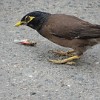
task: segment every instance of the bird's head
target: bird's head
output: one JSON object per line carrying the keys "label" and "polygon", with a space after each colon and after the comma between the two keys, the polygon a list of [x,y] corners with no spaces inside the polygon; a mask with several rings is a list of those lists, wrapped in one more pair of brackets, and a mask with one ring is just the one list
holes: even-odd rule
{"label": "bird's head", "polygon": [[42,12],[38,11],[34,11],[34,12],[29,13],[24,16],[21,20],[21,21],[18,22],[14,25],[17,27],[22,25],[26,25],[34,29],[38,29],[43,23],[47,18],[49,14],[49,13]]}

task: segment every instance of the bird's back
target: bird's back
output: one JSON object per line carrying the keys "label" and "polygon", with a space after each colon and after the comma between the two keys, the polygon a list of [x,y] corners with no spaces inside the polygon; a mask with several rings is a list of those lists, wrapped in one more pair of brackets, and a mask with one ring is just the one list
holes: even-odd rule
{"label": "bird's back", "polygon": [[48,20],[45,24],[49,30],[50,30],[54,33],[53,34],[63,37],[61,38],[66,38],[70,39],[77,38],[85,39],[94,38],[99,38],[100,36],[100,25],[94,25],[86,21],[84,21],[74,16],[67,15],[61,14],[52,14],[48,19]]}

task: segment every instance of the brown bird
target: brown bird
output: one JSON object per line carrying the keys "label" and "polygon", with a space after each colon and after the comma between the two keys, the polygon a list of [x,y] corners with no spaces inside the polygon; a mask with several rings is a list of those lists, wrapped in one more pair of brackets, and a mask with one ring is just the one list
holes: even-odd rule
{"label": "brown bird", "polygon": [[61,55],[65,55],[70,57],[62,60],[48,60],[54,63],[59,63],[57,64],[63,63],[72,64],[74,63],[73,60],[78,59],[79,59],[82,54],[87,50],[87,47],[90,47],[95,45],[99,43],[100,41],[100,25],[91,24],[91,23],[84,21],[74,16],[62,14],[52,14],[44,12],[36,11],[29,13],[22,18],[20,22],[19,22],[14,26],[26,25],[34,29],[41,35],[51,41],[61,46],[65,47],[69,47],[73,49],[73,50],[67,52],[59,51],[53,51],[56,53]]}

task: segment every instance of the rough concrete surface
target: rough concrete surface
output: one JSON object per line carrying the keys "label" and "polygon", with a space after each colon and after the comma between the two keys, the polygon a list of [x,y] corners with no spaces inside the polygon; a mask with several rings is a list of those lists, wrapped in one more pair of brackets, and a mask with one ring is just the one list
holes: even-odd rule
{"label": "rough concrete surface", "polygon": [[[65,51],[69,49],[70,48],[65,48],[57,45],[45,39],[41,36],[35,31],[28,27],[24,26],[22,26],[18,28],[14,27],[15,23],[21,19],[26,13],[37,10],[44,11],[52,13],[63,13],[67,14],[74,15],[80,18],[95,24],[100,24],[100,0],[0,0],[0,100],[100,100],[100,46],[99,44],[93,47],[84,53],[80,60],[77,61],[77,64],[72,66],[64,64],[62,65],[53,64],[47,61],[49,59],[57,59],[60,57],[58,56],[53,54],[49,52],[48,54],[49,49],[50,50],[61,50]],[[32,39],[36,41],[37,43],[36,47],[32,47],[15,44],[13,41],[17,39]]]}

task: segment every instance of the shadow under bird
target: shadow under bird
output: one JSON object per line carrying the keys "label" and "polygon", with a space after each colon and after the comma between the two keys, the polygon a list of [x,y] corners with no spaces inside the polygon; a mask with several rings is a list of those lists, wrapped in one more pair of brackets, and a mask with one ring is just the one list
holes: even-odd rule
{"label": "shadow under bird", "polygon": [[67,52],[59,51],[54,51],[52,52],[56,53],[60,55],[64,55],[69,57],[68,58],[60,60],[48,60],[54,63],[62,64],[65,63],[70,64],[74,64],[75,62],[73,60],[79,59],[82,54],[87,50],[87,47],[90,47],[95,45],[99,43],[100,41],[100,25],[92,24],[86,21],[84,21],[74,16],[62,14],[52,14],[44,12],[39,11],[35,11],[30,13],[29,13],[24,16],[21,20],[20,22],[16,23],[15,27],[16,26],[25,25],[30,27],[35,30],[41,35],[51,41],[61,46],[66,47],[72,48],[73,50]]}

